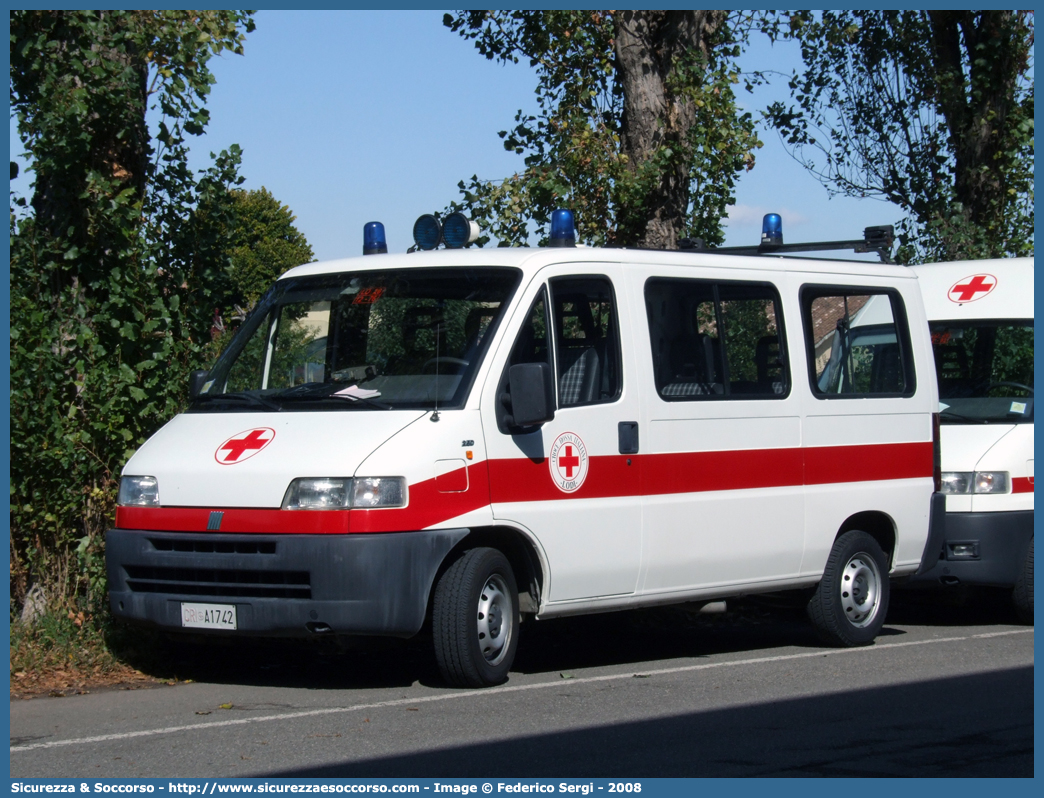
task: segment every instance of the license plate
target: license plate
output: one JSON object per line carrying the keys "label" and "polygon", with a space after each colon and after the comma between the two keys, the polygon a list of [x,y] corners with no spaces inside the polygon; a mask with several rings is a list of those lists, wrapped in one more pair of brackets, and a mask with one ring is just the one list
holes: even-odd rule
{"label": "license plate", "polygon": [[182,627],[233,630],[237,630],[237,618],[235,605],[196,603],[181,602]]}

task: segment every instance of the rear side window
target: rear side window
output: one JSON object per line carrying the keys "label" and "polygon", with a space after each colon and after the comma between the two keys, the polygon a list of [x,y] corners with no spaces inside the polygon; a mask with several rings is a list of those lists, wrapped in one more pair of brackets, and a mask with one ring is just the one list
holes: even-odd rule
{"label": "rear side window", "polygon": [[908,327],[902,301],[896,292],[885,289],[875,289],[805,286],[802,290],[802,309],[813,394],[820,398],[885,396],[907,396],[913,393],[915,385]]}
{"label": "rear side window", "polygon": [[781,307],[777,290],[772,284],[655,278],[646,282],[645,295],[657,392],[665,401],[691,401],[728,398],[784,398],[789,392],[789,371],[783,343]]}

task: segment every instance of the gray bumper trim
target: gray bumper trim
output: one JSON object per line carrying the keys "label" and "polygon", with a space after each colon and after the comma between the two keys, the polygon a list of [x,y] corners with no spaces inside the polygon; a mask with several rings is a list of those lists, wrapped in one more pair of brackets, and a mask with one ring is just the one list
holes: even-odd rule
{"label": "gray bumper trim", "polygon": [[[1015,584],[1029,541],[1033,536],[1033,510],[1026,511],[979,513],[945,513],[945,532],[940,545],[935,546],[931,563],[922,563],[922,569],[908,583],[940,582],[944,584],[965,584],[1010,587]],[[965,546],[971,555],[961,556],[953,550],[955,545]],[[929,552],[926,547],[925,558],[929,560]]]}
{"label": "gray bumper trim", "polygon": [[408,637],[417,634],[424,622],[429,594],[438,569],[451,549],[469,533],[468,528],[379,534],[320,535],[268,535],[153,532],[136,530],[109,530],[106,535],[106,555],[111,607],[115,617],[162,629],[181,630],[181,601],[236,605],[239,635],[306,636],[325,625],[331,633]]}

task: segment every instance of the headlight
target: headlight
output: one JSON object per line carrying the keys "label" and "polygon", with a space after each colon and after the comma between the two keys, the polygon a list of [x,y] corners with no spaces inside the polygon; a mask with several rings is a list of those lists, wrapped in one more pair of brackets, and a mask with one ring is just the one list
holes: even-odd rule
{"label": "headlight", "polygon": [[973,472],[943,472],[941,476],[941,492],[945,494],[956,495],[962,495],[971,493],[971,487],[973,476]]}
{"label": "headlight", "polygon": [[368,478],[327,477],[323,478],[296,478],[288,487],[282,503],[282,509],[320,510],[331,509],[400,507],[405,505],[406,491],[405,479],[401,477],[374,477]]}
{"label": "headlight", "polygon": [[352,506],[358,508],[400,507],[405,505],[406,493],[405,479],[401,477],[373,477],[369,478],[355,478],[354,483]]}
{"label": "headlight", "polygon": [[942,493],[953,495],[988,494],[1002,494],[1008,492],[1010,481],[1008,472],[942,472]]}
{"label": "headlight", "polygon": [[352,478],[298,478],[291,483],[285,494],[282,505],[282,509],[304,509],[308,510],[345,509],[350,506],[351,486]]}
{"label": "headlight", "polygon": [[160,506],[158,487],[158,480],[152,476],[122,476],[118,494],[118,505],[123,506],[139,506],[156,507]]}

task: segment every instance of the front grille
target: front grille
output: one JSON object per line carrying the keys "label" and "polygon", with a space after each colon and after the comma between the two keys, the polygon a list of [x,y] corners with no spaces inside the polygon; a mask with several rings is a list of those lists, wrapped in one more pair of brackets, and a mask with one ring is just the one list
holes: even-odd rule
{"label": "front grille", "polygon": [[126,565],[127,585],[130,591],[144,593],[161,593],[174,595],[255,598],[282,598],[311,599],[310,576],[307,571],[272,571]]}
{"label": "front grille", "polygon": [[216,541],[200,539],[178,539],[165,537],[163,538],[150,538],[149,540],[153,548],[158,551],[205,553],[266,554],[276,554],[276,542],[252,541]]}

